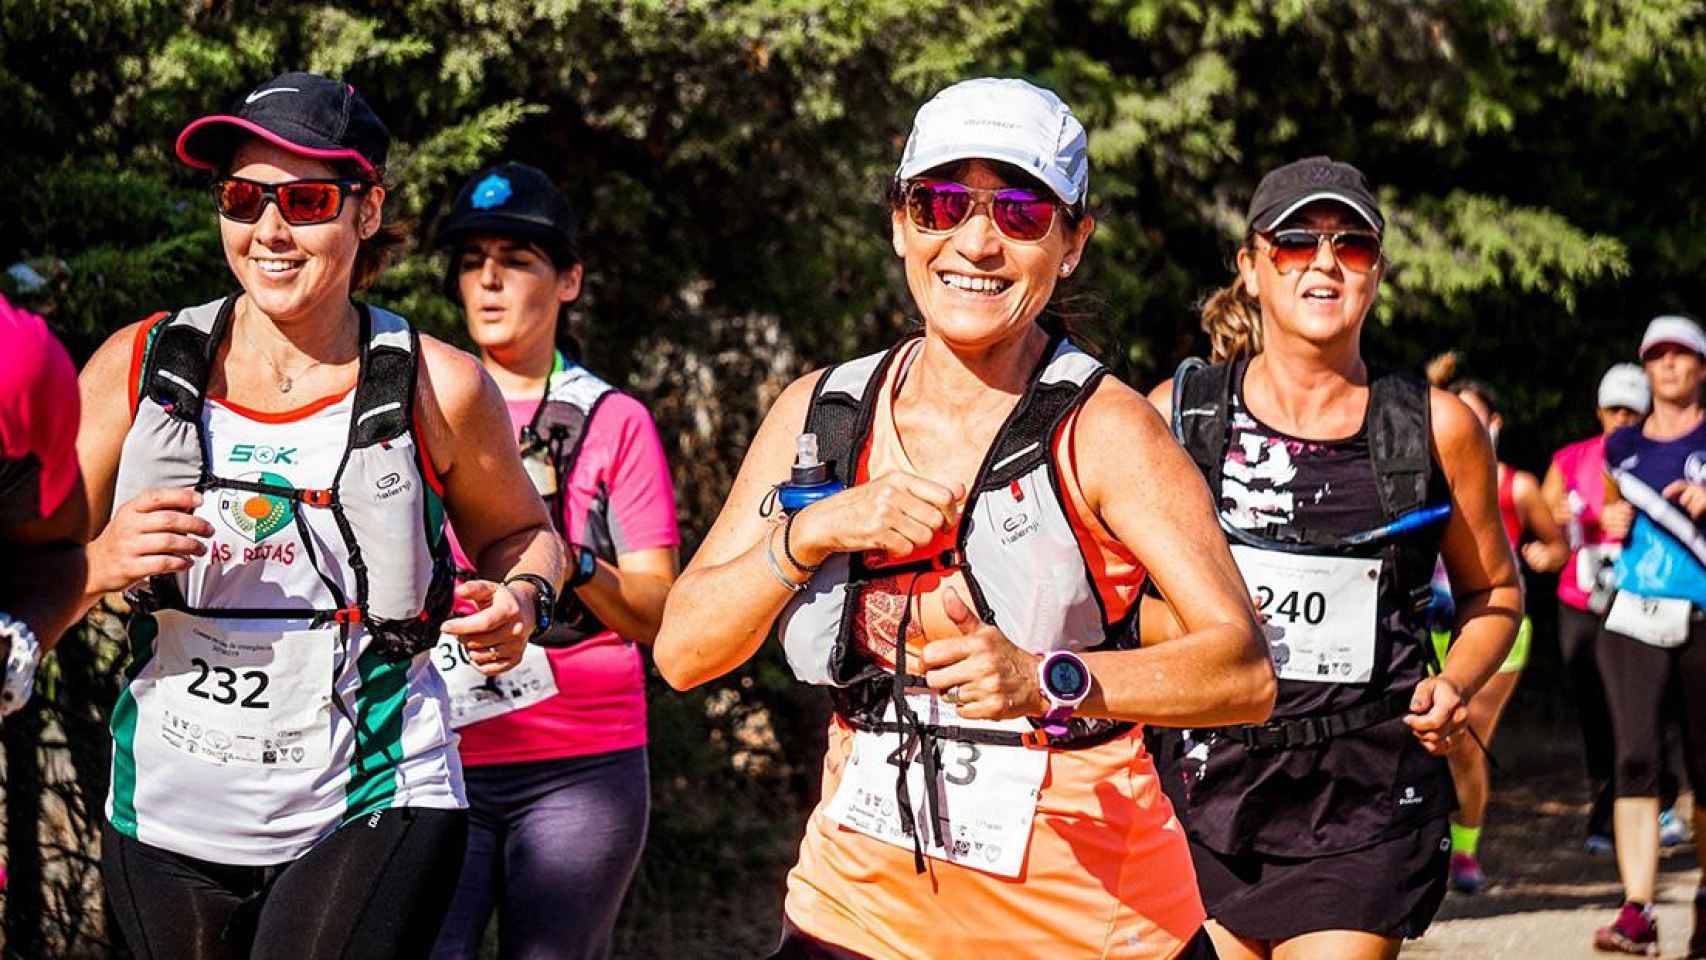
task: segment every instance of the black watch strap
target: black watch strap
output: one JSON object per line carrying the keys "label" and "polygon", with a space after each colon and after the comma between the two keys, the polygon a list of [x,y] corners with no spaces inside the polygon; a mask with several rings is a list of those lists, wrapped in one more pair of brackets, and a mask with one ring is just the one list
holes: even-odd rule
{"label": "black watch strap", "polygon": [[535,614],[536,624],[530,639],[540,636],[552,625],[556,601],[556,591],[546,579],[538,575],[530,573],[523,573],[510,576],[503,582],[506,586],[517,581],[527,582],[536,588]]}

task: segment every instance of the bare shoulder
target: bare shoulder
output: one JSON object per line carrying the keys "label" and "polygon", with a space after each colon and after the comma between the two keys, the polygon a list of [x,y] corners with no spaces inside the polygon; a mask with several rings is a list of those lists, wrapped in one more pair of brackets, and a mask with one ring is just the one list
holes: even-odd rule
{"label": "bare shoulder", "polygon": [[1168,423],[1153,402],[1122,381],[1110,376],[1104,377],[1084,406],[1076,428],[1080,434],[1079,449],[1092,455],[1099,450],[1118,451],[1128,456],[1132,451],[1132,444],[1172,443]]}
{"label": "bare shoulder", "polygon": [[421,395],[430,406],[454,423],[481,404],[488,390],[496,389],[475,356],[423,333],[420,337],[422,364],[424,371]]}
{"label": "bare shoulder", "polygon": [[83,382],[100,385],[103,391],[114,394],[122,401],[124,394],[110,389],[113,382],[128,382],[129,370],[136,338],[140,330],[148,324],[150,320],[139,320],[122,327],[109,336],[91,356],[79,376]]}
{"label": "bare shoulder", "polygon": [[1484,428],[1471,410],[1454,394],[1437,387],[1429,387],[1433,441],[1438,451],[1447,463],[1453,458],[1490,445]]}
{"label": "bare shoulder", "polygon": [[1153,388],[1148,395],[1149,403],[1165,418],[1170,418],[1172,414],[1173,400],[1173,378],[1169,377]]}

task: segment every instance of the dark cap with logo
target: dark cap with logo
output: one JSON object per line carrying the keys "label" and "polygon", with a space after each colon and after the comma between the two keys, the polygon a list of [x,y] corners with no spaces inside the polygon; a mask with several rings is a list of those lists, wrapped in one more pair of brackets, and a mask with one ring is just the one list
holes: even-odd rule
{"label": "dark cap with logo", "polygon": [[579,219],[565,196],[542,170],[517,162],[506,162],[481,171],[468,181],[460,191],[451,210],[439,228],[434,242],[440,247],[455,247],[472,234],[490,234],[521,239],[539,244],[554,260],[572,254]]}
{"label": "dark cap with logo", "polygon": [[1322,200],[1332,200],[1351,208],[1378,233],[1383,232],[1384,219],[1362,173],[1354,166],[1321,155],[1292,162],[1271,171],[1264,176],[1250,202],[1247,219],[1251,229],[1260,232],[1271,230],[1307,204]]}
{"label": "dark cap with logo", "polygon": [[252,90],[227,114],[208,115],[189,124],[177,138],[176,151],[182,162],[200,169],[219,170],[229,163],[238,146],[249,137],[257,137],[303,157],[356,164],[367,177],[377,179],[385,166],[391,134],[352,85],[307,72],[291,72],[275,77]]}

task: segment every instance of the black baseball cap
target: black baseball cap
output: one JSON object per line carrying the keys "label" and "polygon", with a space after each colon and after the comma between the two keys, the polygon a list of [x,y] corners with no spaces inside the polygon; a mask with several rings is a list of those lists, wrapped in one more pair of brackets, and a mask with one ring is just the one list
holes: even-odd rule
{"label": "black baseball cap", "polygon": [[543,171],[520,162],[505,162],[481,171],[469,180],[459,192],[452,209],[440,226],[434,242],[438,247],[455,247],[471,234],[482,233],[521,239],[538,244],[555,258],[572,251],[578,227],[578,216],[564,195]]}
{"label": "black baseball cap", "polygon": [[1362,173],[1354,166],[1323,156],[1314,156],[1289,163],[1271,171],[1262,178],[1250,202],[1247,219],[1251,229],[1260,232],[1271,230],[1305,205],[1320,200],[1333,200],[1351,208],[1379,234],[1384,231],[1384,219]]}
{"label": "black baseball cap", "polygon": [[307,72],[289,72],[265,82],[234,104],[231,113],[205,116],[187,125],[176,140],[176,153],[184,163],[200,169],[217,170],[226,165],[245,137],[257,137],[301,156],[324,160],[352,162],[377,181],[386,163],[390,139],[389,131],[351,84]]}

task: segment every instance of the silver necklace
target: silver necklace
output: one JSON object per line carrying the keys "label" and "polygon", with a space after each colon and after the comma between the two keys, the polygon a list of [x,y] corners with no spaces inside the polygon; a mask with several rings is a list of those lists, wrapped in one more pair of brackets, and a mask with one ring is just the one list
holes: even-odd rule
{"label": "silver necklace", "polygon": [[260,348],[249,334],[246,329],[242,329],[242,334],[252,350],[259,354],[273,370],[275,377],[275,387],[282,394],[290,393],[294,385],[294,380],[305,375],[315,368],[321,365],[325,361],[315,360],[293,375],[287,374],[266,351]]}

